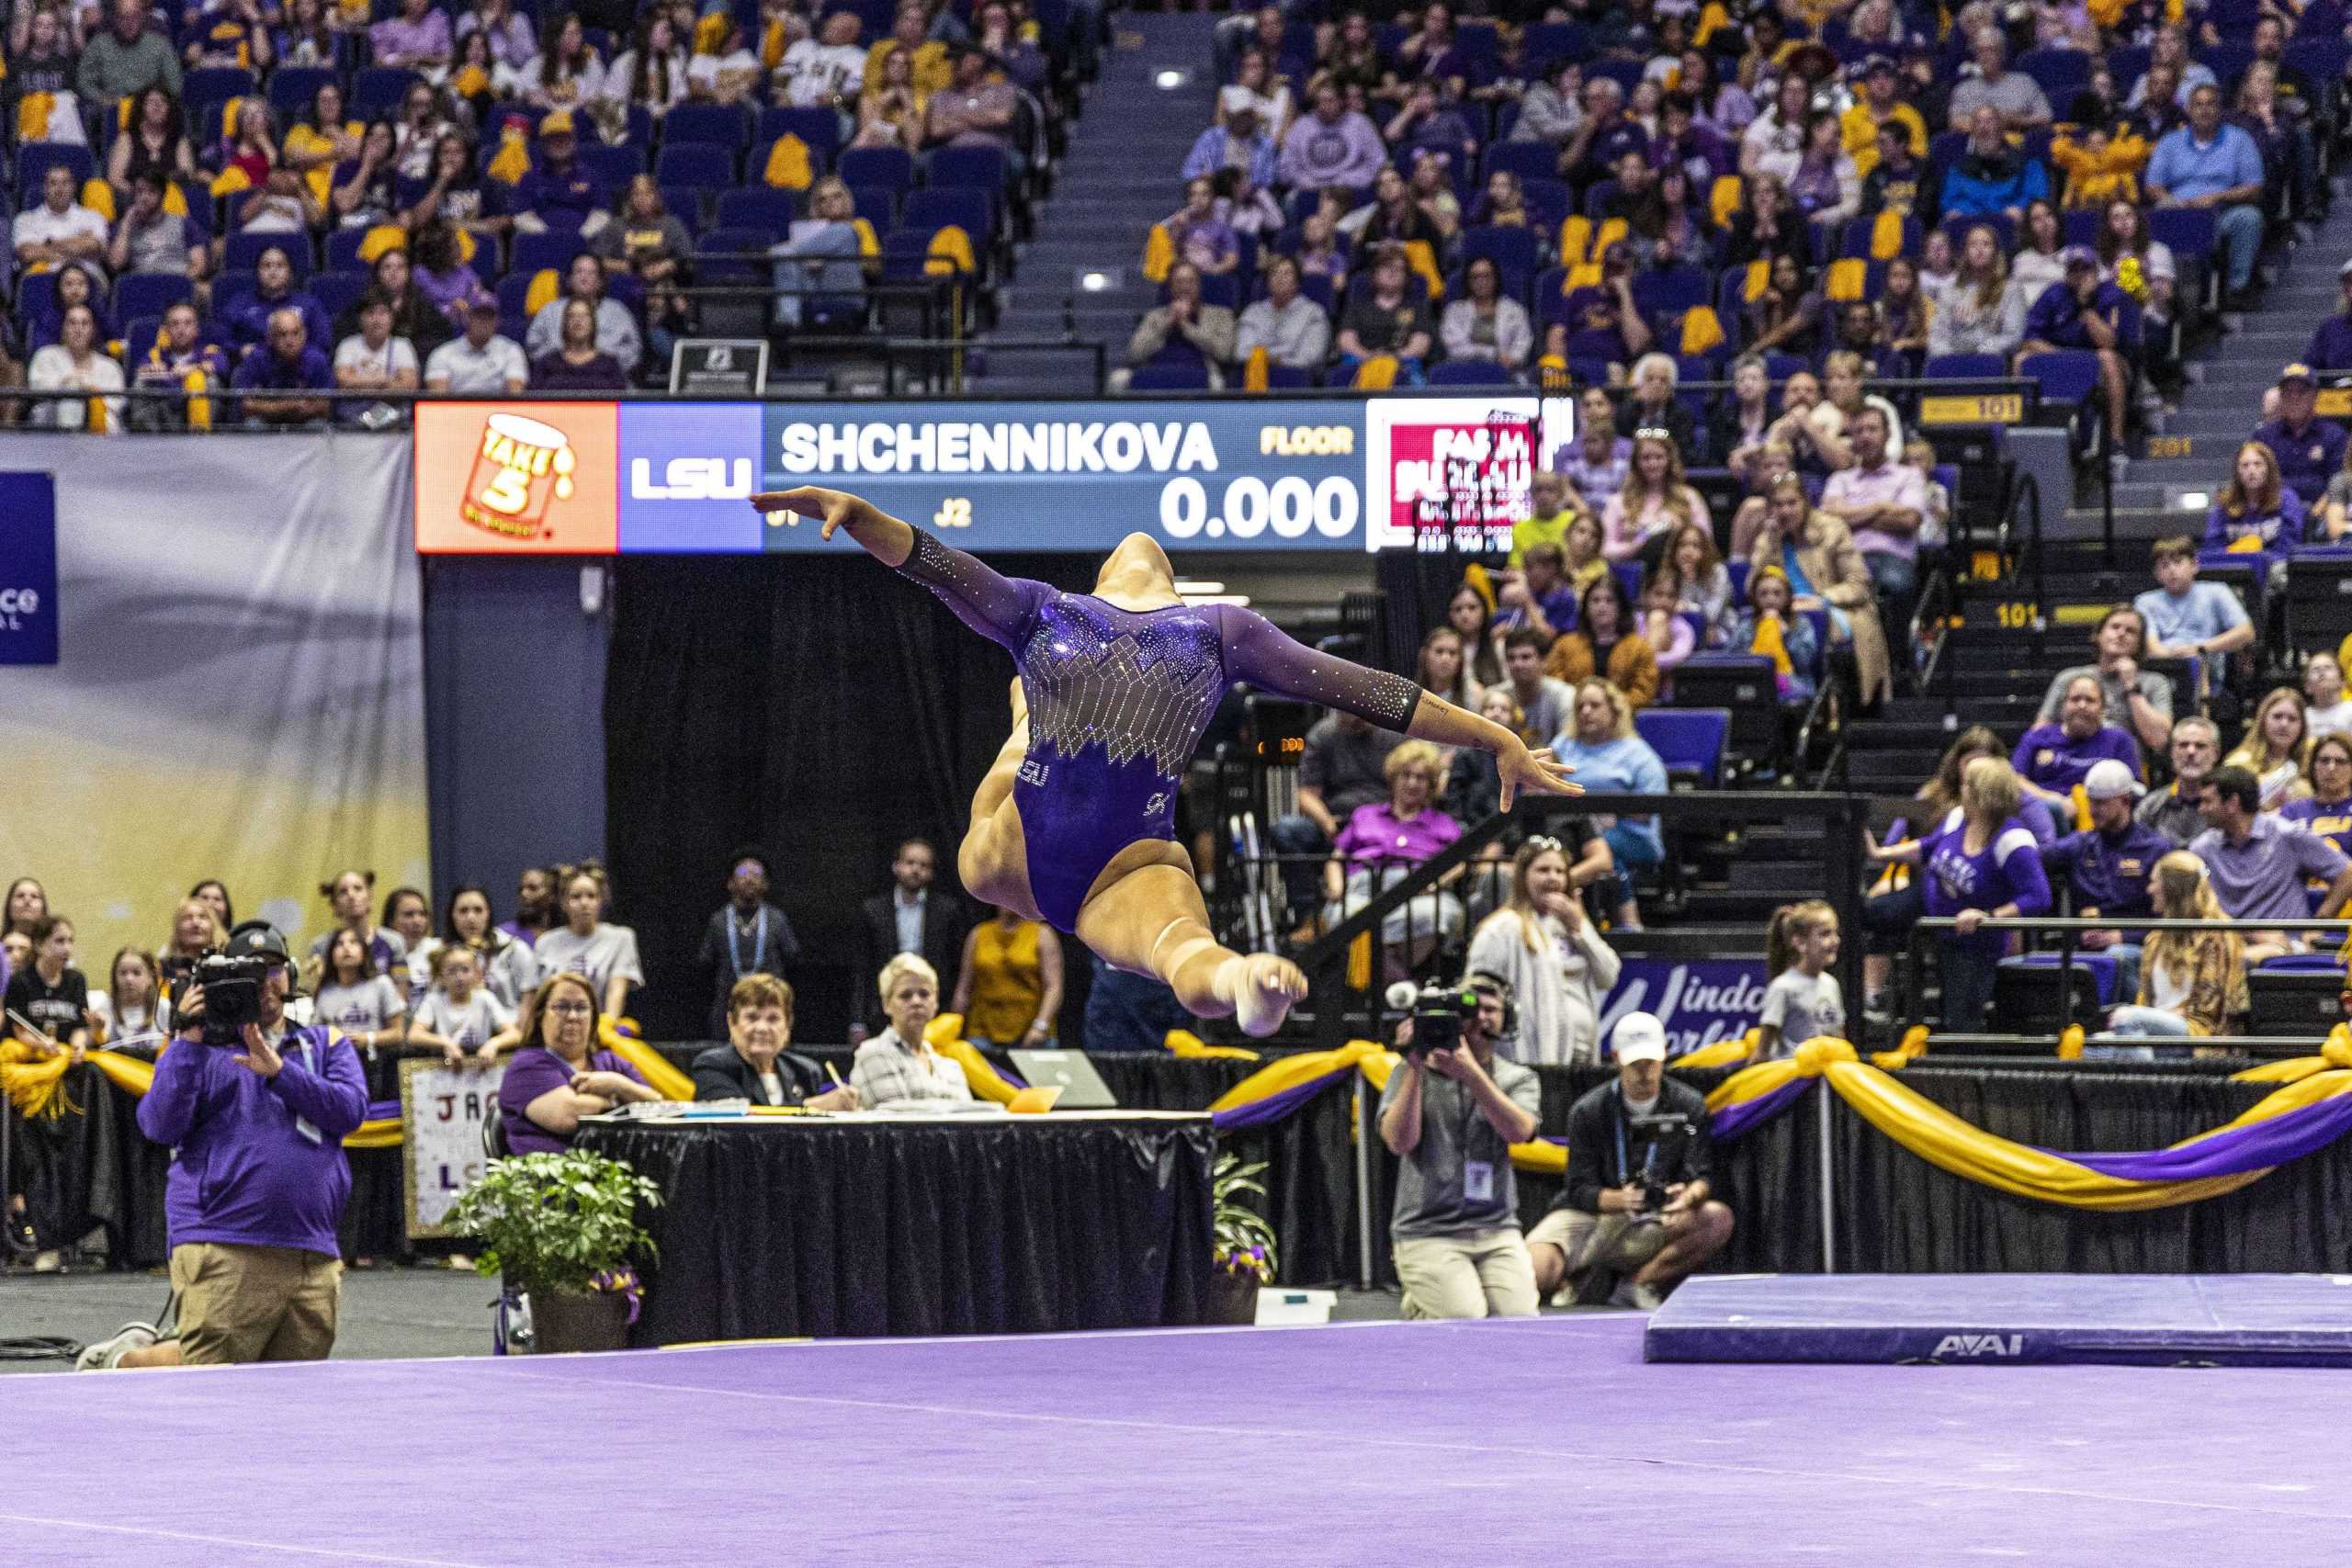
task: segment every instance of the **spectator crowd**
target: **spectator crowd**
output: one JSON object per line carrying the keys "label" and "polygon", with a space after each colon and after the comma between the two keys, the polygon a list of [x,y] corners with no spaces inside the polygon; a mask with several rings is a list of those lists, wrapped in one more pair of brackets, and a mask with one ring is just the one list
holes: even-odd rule
{"label": "spectator crowd", "polygon": [[274,425],[392,422],[401,400],[369,401],[368,390],[483,395],[665,386],[674,343],[697,332],[852,334],[862,328],[876,286],[950,275],[993,284],[1007,261],[1011,225],[1027,209],[1036,153],[1070,107],[1100,21],[1083,7],[1009,0],[820,7],[808,0],[701,6],[673,0],[622,8],[626,27],[594,27],[567,6],[519,12],[510,0],[226,2],[153,10],[135,0],[27,0],[11,7],[0,51],[12,223],[0,274],[0,387],[48,395],[0,400],[0,419],[106,431],[242,420]]}

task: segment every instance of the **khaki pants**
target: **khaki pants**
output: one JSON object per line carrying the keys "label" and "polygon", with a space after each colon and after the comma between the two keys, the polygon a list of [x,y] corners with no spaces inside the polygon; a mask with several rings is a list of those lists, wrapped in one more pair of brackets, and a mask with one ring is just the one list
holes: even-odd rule
{"label": "khaki pants", "polygon": [[212,1243],[187,1243],[172,1249],[169,1274],[178,1299],[178,1339],[185,1366],[326,1359],[335,1340],[342,1265],[339,1259],[296,1248]]}
{"label": "khaki pants", "polygon": [[1408,1319],[1449,1319],[1536,1315],[1538,1304],[1532,1262],[1520,1231],[1515,1226],[1485,1229],[1456,1235],[1398,1237],[1393,1241],[1393,1256],[1404,1293],[1403,1313]]}
{"label": "khaki pants", "polygon": [[1597,1269],[1614,1276],[1632,1277],[1666,1247],[1668,1227],[1660,1222],[1634,1223],[1629,1215],[1618,1214],[1600,1215],[1556,1207],[1546,1213],[1528,1237],[1529,1245],[1548,1244],[1560,1248],[1566,1259],[1566,1274],[1570,1285],[1582,1285],[1581,1277]]}

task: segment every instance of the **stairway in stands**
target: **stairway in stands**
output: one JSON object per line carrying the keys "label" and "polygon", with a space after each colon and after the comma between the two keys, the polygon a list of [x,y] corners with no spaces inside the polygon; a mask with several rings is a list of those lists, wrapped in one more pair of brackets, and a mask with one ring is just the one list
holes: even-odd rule
{"label": "stairway in stands", "polygon": [[[2261,400],[2284,365],[2300,358],[2317,322],[2340,308],[2339,267],[2352,254],[2352,200],[2343,199],[2350,185],[2339,178],[2330,218],[2312,237],[2294,249],[2258,310],[2229,317],[2233,330],[2207,347],[2175,412],[2163,416],[2143,457],[2134,458],[2114,498],[2119,564],[2127,569],[2144,561],[2146,541],[2176,532],[2201,533],[2204,509],[2177,506],[2183,493],[2210,495],[2226,478],[2236,449],[2260,420]],[[2086,503],[2068,515],[2065,530],[2072,537],[2097,536],[2100,521],[2096,487],[2082,493]]]}
{"label": "stairway in stands", "polygon": [[[1212,64],[1212,13],[1125,13],[1117,17],[1115,36],[1057,170],[1053,192],[1037,215],[1035,237],[1020,247],[1016,275],[1001,298],[1001,318],[988,335],[982,389],[992,395],[1078,396],[1091,391],[1091,363],[1069,351],[1028,351],[1001,346],[1002,340],[1061,339],[1072,332],[1080,342],[1109,344],[1109,366],[1118,366],[1139,316],[1158,302],[1158,290],[1139,275],[1144,240],[1151,226],[1182,205],[1180,169],[1193,142],[1213,119],[1216,92]],[[1090,292],[1077,281],[1086,273],[1103,273],[1116,286]],[[1158,78],[1167,70],[1182,73],[1179,85],[1163,88]]]}
{"label": "stairway in stands", "polygon": [[2110,559],[2099,546],[2103,523],[2098,476],[2086,478],[2064,514],[2044,497],[2044,520],[2052,538],[2078,541],[2046,550],[2041,626],[2030,625],[2031,584],[2015,575],[2015,560],[2000,561],[1989,576],[1959,583],[1956,600],[1966,623],[1951,634],[1930,692],[1892,699],[1869,719],[1848,727],[1845,764],[1850,788],[1882,797],[1907,795],[1928,777],[1958,728],[1985,723],[2011,743],[2032,721],[2049,681],[2060,669],[2089,661],[2091,634],[2107,609],[2154,584],[2147,547],[2154,539],[2171,534],[2202,535],[2207,500],[2225,478],[2236,449],[2260,420],[2261,399],[2283,366],[2300,356],[2314,326],[2341,303],[2336,270],[2352,252],[2352,200],[2339,200],[2328,223],[2290,253],[2258,310],[2228,319],[2229,331],[2191,359],[2191,380],[2176,412],[2161,418],[2149,447],[2162,456],[2136,457],[2114,494],[2115,548]]}

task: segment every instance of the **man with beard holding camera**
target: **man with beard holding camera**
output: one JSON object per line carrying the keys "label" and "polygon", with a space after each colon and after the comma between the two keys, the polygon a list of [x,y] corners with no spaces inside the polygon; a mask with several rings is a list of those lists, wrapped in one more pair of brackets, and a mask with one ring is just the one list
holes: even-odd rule
{"label": "man with beard holding camera", "polygon": [[1697,1090],[1664,1077],[1665,1032],[1654,1015],[1634,1011],[1618,1021],[1611,1039],[1620,1076],[1582,1096],[1569,1110],[1566,1181],[1562,1196],[1528,1238],[1537,1286],[1546,1295],[1579,1275],[1589,1284],[1623,1276],[1610,1300],[1615,1305],[1652,1311],[1680,1280],[1722,1248],[1734,1228],[1729,1209],[1711,1199],[1705,1101]]}
{"label": "man with beard holding camera", "polygon": [[[1510,1145],[1532,1138],[1538,1124],[1539,1084],[1532,1070],[1495,1054],[1495,1040],[1504,1032],[1510,1001],[1509,984],[1485,973],[1473,973],[1461,989],[1476,1006],[1460,1010],[1458,1043],[1433,1049],[1426,1036],[1416,1049],[1417,1018],[1400,1023],[1396,1041],[1405,1058],[1391,1075],[1382,1096],[1379,1129],[1385,1145],[1400,1160],[1391,1228],[1393,1252],[1408,1319],[1535,1315],[1539,1301],[1529,1253],[1519,1227]],[[1429,1009],[1417,1006],[1419,1020],[1427,1021]]]}
{"label": "man with beard holding camera", "polygon": [[[365,1078],[355,1047],[324,1024],[289,1029],[284,1005],[294,986],[292,963],[284,935],[258,920],[232,931],[224,953],[198,962],[193,985],[175,1010],[179,1035],[158,1060],[153,1084],[137,1109],[141,1129],[153,1142],[175,1147],[166,1189],[171,1278],[177,1303],[178,1338],[159,1344],[153,1326],[136,1323],[85,1351],[77,1365],[86,1370],[324,1359],[334,1342],[341,1284],[337,1230],[351,1186],[342,1140],[360,1124],[368,1110]],[[214,1005],[228,1014],[206,1028],[208,980]]]}

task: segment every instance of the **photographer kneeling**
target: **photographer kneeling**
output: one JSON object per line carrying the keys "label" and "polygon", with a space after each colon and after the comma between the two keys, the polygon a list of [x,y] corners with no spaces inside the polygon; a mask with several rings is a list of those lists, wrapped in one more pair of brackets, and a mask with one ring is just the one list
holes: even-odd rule
{"label": "photographer kneeling", "polygon": [[[1400,1161],[1391,1229],[1393,1251],[1408,1319],[1535,1315],[1539,1300],[1528,1250],[1518,1225],[1516,1188],[1509,1147],[1534,1136],[1540,1089],[1532,1070],[1494,1054],[1510,1003],[1509,985],[1487,974],[1473,973],[1462,987],[1476,1002],[1433,1021],[1428,994],[1397,1030],[1396,1044],[1406,1055],[1383,1091],[1379,1129],[1384,1144]],[[1458,1025],[1459,1043],[1432,1037]]]}
{"label": "photographer kneeling", "polygon": [[138,1107],[138,1124],[150,1140],[176,1149],[165,1189],[171,1278],[177,1304],[178,1338],[158,1344],[153,1327],[136,1323],[85,1352],[78,1364],[85,1369],[216,1364],[324,1359],[334,1345],[341,1287],[337,1231],[352,1184],[342,1142],[366,1117],[365,1077],[355,1047],[324,1023],[288,1030],[284,1005],[293,987],[292,964],[283,934],[257,920],[232,932],[223,953],[200,960],[175,1015],[180,1032],[158,1059],[152,1087]]}
{"label": "photographer kneeling", "polygon": [[1561,1197],[1527,1239],[1538,1287],[1547,1296],[1567,1280],[1577,1281],[1579,1300],[1598,1296],[1592,1287],[1625,1276],[1608,1298],[1615,1305],[1652,1311],[1676,1284],[1723,1247],[1733,1231],[1733,1215],[1710,1195],[1706,1102],[1698,1090],[1664,1077],[1665,1033],[1657,1018],[1634,1011],[1618,1021],[1611,1041],[1620,1077],[1583,1095],[1569,1111],[1566,1186]]}

